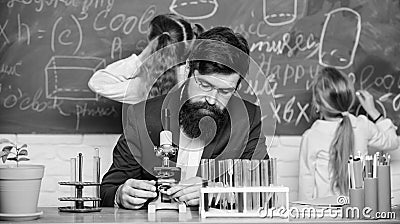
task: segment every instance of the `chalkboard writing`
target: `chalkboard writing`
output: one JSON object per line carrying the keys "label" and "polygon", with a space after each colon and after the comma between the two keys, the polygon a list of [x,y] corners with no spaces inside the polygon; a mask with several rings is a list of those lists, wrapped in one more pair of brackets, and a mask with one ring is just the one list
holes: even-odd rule
{"label": "chalkboard writing", "polygon": [[[260,79],[258,74],[249,74],[248,83],[240,86],[240,92],[245,95],[260,95],[264,93],[274,98],[274,103],[259,103],[268,112],[262,119],[273,118],[277,125],[276,133],[280,135],[300,135],[313,123],[310,87],[312,79],[322,66],[332,66],[349,75],[357,89],[366,89],[374,95],[378,109],[400,126],[400,8],[400,1],[323,0],[240,0],[236,1],[224,0],[144,0],[75,0],[71,1],[51,0],[0,0],[0,133],[121,133],[121,105],[98,95],[88,88],[87,83],[92,73],[112,62],[141,51],[147,44],[146,36],[149,22],[155,15],[170,12],[178,14],[191,21],[201,23],[206,28],[217,26],[228,26],[244,35],[249,41],[252,57],[260,67],[265,76]],[[358,105],[353,112],[364,113]]]}

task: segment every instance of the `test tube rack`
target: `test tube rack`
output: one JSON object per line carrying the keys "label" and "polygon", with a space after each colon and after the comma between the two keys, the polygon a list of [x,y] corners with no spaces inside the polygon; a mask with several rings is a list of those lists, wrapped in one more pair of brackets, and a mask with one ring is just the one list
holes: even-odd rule
{"label": "test tube rack", "polygon": [[214,217],[264,217],[273,218],[277,217],[287,219],[288,215],[281,212],[285,208],[287,212],[289,208],[289,188],[277,184],[277,158],[270,158],[265,160],[233,159],[216,160],[214,159],[202,159],[200,163],[200,169],[203,182],[201,190],[200,211],[201,218]]}
{"label": "test tube rack", "polygon": [[[70,201],[74,202],[74,206],[70,206],[58,207],[60,212],[86,213],[93,212],[100,212],[101,210],[98,205],[101,200],[98,195],[98,189],[97,189],[100,185],[99,179],[100,171],[100,159],[98,156],[94,156],[94,162],[95,162],[94,166],[95,182],[84,182],[82,177],[83,175],[82,171],[83,167],[83,158],[82,153],[78,153],[78,179],[76,182],[76,174],[75,169],[76,165],[76,161],[73,157],[71,160],[71,164],[72,176],[71,181],[67,182],[62,181],[58,182],[60,186],[61,185],[74,186],[75,188],[75,196],[69,197],[61,197],[57,200],[62,201]],[[83,188],[87,186],[96,186],[96,197],[83,197]],[[85,206],[84,202],[89,202],[91,201],[93,202],[93,206]]]}
{"label": "test tube rack", "polygon": [[[289,188],[281,186],[257,187],[207,187],[209,186],[200,188],[200,206],[199,210],[201,218],[208,218],[212,217],[215,218],[242,217],[251,218],[249,217],[260,218],[274,218],[285,219],[289,220]],[[278,208],[268,206],[268,202],[256,209],[247,208],[247,204],[249,193],[251,198],[255,194],[266,194],[270,198],[276,197],[278,194],[282,194],[284,199],[284,203]],[[209,200],[209,194],[220,195],[225,195],[221,197],[227,197],[226,195],[232,195],[235,199],[237,204],[239,199],[243,207],[240,209],[232,207],[225,209],[213,208],[208,206]],[[236,207],[241,207],[240,205]]]}

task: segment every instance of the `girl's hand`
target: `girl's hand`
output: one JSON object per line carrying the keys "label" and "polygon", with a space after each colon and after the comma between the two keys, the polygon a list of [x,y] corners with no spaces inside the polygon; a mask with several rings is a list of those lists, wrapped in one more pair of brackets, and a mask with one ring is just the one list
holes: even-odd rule
{"label": "girl's hand", "polygon": [[364,90],[360,90],[356,92],[356,96],[357,96],[361,104],[370,117],[375,120],[380,114],[380,113],[376,108],[375,106],[373,97],[368,91]]}

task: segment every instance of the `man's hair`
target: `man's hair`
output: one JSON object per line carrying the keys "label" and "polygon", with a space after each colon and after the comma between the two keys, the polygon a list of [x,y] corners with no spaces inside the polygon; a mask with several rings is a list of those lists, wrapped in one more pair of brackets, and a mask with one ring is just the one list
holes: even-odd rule
{"label": "man's hair", "polygon": [[194,70],[198,70],[201,75],[204,75],[214,73],[225,74],[229,75],[237,72],[240,76],[240,80],[244,78],[248,71],[250,62],[249,53],[249,47],[246,39],[241,34],[232,32],[234,31],[227,27],[216,27],[200,34],[192,50],[192,52],[188,59],[189,61],[189,77],[193,75]]}

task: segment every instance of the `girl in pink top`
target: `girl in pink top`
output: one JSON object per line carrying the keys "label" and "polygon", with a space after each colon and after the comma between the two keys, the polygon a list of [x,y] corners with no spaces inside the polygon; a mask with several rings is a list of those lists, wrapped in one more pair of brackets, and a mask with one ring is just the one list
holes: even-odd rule
{"label": "girl in pink top", "polygon": [[[349,156],[360,154],[363,156],[382,150],[393,150],[399,147],[398,137],[396,135],[396,129],[391,120],[383,117],[375,107],[373,97],[366,90],[361,90],[355,93],[353,85],[347,77],[334,68],[325,68],[315,77],[312,91],[313,93],[313,105],[321,117],[313,123],[312,127],[303,134],[300,150],[299,171],[299,200],[307,200],[336,195],[347,195],[348,188],[347,165]],[[356,117],[349,112],[352,108],[354,104],[356,96],[365,110],[372,119],[371,122],[366,116],[362,115]]]}
{"label": "girl in pink top", "polygon": [[193,25],[178,15],[172,14],[165,14],[154,17],[151,21],[149,27],[148,38],[149,42],[145,49],[138,55],[133,54],[129,57],[115,62],[102,69],[96,71],[89,81],[88,85],[92,91],[110,99],[125,103],[135,104],[149,97],[153,97],[167,93],[173,86],[185,80],[184,73],[179,65],[186,60],[191,47],[192,40],[203,31],[202,25],[197,24]]}

